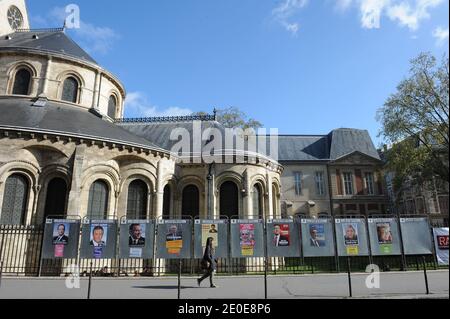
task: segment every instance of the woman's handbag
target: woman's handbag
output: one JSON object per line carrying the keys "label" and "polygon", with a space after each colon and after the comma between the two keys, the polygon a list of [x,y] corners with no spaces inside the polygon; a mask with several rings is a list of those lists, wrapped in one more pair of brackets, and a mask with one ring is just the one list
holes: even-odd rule
{"label": "woman's handbag", "polygon": [[202,258],[201,264],[201,268],[205,270],[209,269],[210,268],[210,264],[207,260],[203,259]]}

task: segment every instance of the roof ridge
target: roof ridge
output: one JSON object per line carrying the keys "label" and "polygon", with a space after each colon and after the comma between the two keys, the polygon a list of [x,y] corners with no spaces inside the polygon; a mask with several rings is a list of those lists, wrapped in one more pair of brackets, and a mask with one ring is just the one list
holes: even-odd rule
{"label": "roof ridge", "polygon": [[125,118],[117,119],[113,122],[120,124],[129,123],[156,123],[179,122],[202,121],[216,121],[216,115],[189,115],[185,116],[166,116],[152,117],[130,118]]}
{"label": "roof ridge", "polygon": [[42,32],[64,32],[65,30],[65,28],[63,27],[61,28],[51,28],[33,29],[18,29],[13,33],[25,33]]}

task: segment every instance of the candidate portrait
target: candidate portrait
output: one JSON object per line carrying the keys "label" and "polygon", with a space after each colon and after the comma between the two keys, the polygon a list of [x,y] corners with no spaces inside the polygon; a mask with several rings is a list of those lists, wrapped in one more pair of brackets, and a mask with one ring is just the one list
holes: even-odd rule
{"label": "candidate portrait", "polygon": [[170,225],[168,231],[168,232],[166,235],[166,241],[171,241],[182,240],[182,231],[180,230],[178,230],[178,226],[176,225]]}
{"label": "candidate portrait", "polygon": [[129,246],[135,246],[133,247],[140,246],[145,246],[145,225],[143,224],[131,224],[129,228]]}
{"label": "candidate portrait", "polygon": [[[322,228],[322,233],[320,235],[319,233],[319,230],[317,226],[315,225],[310,225],[310,246],[320,248],[318,247],[323,247],[325,246],[325,242],[323,239],[323,229]],[[319,234],[320,236],[321,235],[322,238],[319,239]]]}
{"label": "candidate portrait", "polygon": [[290,241],[288,236],[284,235],[281,229],[281,225],[276,224],[275,226],[274,224],[273,239],[273,245],[276,247],[287,247],[290,245]]}
{"label": "candidate portrait", "polygon": [[105,229],[103,226],[99,225],[91,225],[91,236],[90,245],[96,247],[101,247],[106,246],[106,236]]}
{"label": "candidate portrait", "polygon": [[61,223],[62,224],[55,224],[54,226],[53,239],[53,244],[56,245],[67,245],[69,241],[69,237],[65,234],[68,234],[69,230],[69,226]]}

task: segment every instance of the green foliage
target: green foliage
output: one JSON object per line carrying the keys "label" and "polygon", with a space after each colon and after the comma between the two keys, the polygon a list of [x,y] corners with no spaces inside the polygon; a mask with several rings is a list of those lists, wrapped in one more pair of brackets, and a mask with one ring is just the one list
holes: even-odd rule
{"label": "green foliage", "polygon": [[419,182],[429,180],[434,176],[448,182],[449,174],[449,121],[448,117],[449,111],[449,59],[445,56],[439,66],[435,57],[427,53],[423,53],[411,62],[410,76],[399,84],[396,92],[389,97],[383,107],[377,112],[377,118],[382,124],[380,135],[384,137],[386,143],[393,146],[387,154],[388,168],[395,173],[395,182],[399,187],[407,179],[412,178]]}
{"label": "green foliage", "polygon": [[[246,114],[235,107],[232,107],[224,109],[217,109],[217,121],[227,128],[241,128],[244,130],[250,128],[257,129],[263,126],[260,122],[254,119],[248,117]],[[207,113],[203,112],[198,112],[193,115],[207,115]]]}

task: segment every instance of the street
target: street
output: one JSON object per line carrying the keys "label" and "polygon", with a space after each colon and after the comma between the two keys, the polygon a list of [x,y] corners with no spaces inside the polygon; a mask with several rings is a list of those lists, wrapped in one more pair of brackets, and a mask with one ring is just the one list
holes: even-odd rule
{"label": "street", "polygon": [[[430,295],[426,295],[425,281],[423,272],[402,272],[380,273],[380,289],[368,289],[365,284],[368,274],[352,274],[352,289],[354,298],[449,298],[449,270],[429,271],[428,276]],[[315,274],[317,275],[285,276],[268,276],[268,299],[339,298],[349,298],[349,288],[347,274]],[[92,281],[91,292],[91,299],[176,299],[178,291],[177,278],[102,278],[94,277]],[[66,278],[30,278],[4,277],[1,282],[0,293],[0,299],[86,299],[88,294],[88,277],[81,278],[79,289],[66,289]],[[209,288],[209,282],[203,282],[202,287],[197,287],[196,277],[181,277],[181,299],[264,299],[264,276],[240,276],[238,277],[217,277],[215,281],[219,288]]]}

